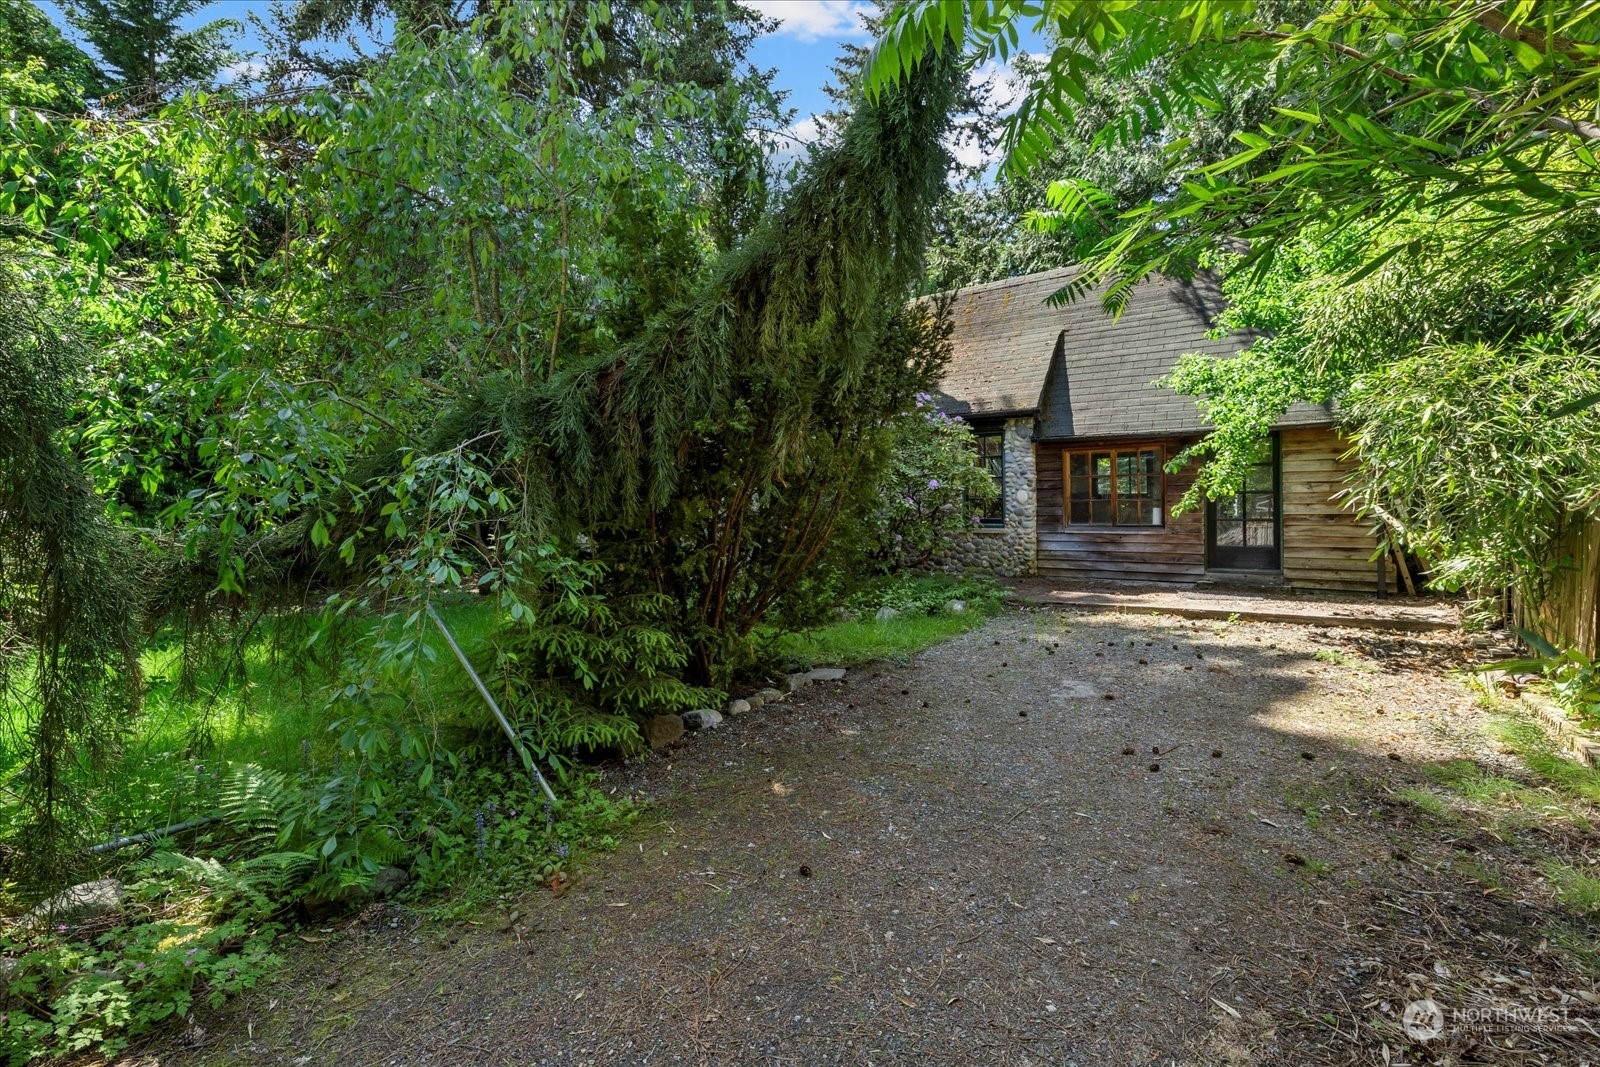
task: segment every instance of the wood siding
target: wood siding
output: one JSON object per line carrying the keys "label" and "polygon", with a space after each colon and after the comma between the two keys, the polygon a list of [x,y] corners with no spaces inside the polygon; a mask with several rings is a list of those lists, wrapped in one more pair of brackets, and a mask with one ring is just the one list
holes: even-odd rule
{"label": "wood siding", "polygon": [[[1036,444],[1037,494],[1037,572],[1047,578],[1193,583],[1206,577],[1205,519],[1203,506],[1176,517],[1171,512],[1194,482],[1194,467],[1166,476],[1163,506],[1166,525],[1153,527],[1072,526],[1065,521],[1063,455],[1073,451],[1160,446],[1166,461],[1193,438],[1171,438]],[[1375,593],[1377,565],[1370,558],[1377,544],[1366,525],[1340,505],[1338,495],[1352,466],[1340,457],[1346,448],[1330,428],[1300,428],[1281,431],[1282,572],[1286,584],[1294,590]],[[1391,591],[1396,577],[1391,566],[1387,570]]]}
{"label": "wood siding", "polygon": [[1170,511],[1193,483],[1194,468],[1166,476],[1163,506],[1164,527],[1071,526],[1065,522],[1063,454],[1072,451],[1160,446],[1163,463],[1188,443],[1185,439],[1141,440],[1083,442],[1075,445],[1047,444],[1037,446],[1038,524],[1037,573],[1045,577],[1107,579],[1128,581],[1192,583],[1204,577],[1205,564],[1203,508],[1173,518]]}
{"label": "wood siding", "polygon": [[[1368,526],[1339,503],[1353,464],[1342,457],[1347,445],[1330,428],[1286,429],[1281,434],[1282,569],[1285,582],[1293,589],[1375,593],[1377,588],[1377,563],[1370,558],[1378,545]],[[1385,569],[1390,590],[1394,590],[1395,575],[1391,564]]]}

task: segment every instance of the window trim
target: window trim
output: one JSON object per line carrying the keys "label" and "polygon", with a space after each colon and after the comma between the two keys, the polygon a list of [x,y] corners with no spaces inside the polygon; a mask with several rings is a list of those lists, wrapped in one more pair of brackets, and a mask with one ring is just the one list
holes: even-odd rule
{"label": "window trim", "polygon": [[[1007,465],[1005,443],[1005,425],[973,426],[972,431],[975,445],[982,438],[990,437],[997,438],[999,442],[999,476],[997,480],[999,492],[994,505],[999,508],[999,514],[992,518],[980,515],[979,521],[973,528],[979,531],[1003,531],[1006,526],[1005,514]],[[980,445],[977,450],[980,464],[986,459]]]}
{"label": "window trim", "polygon": [[[1160,530],[1166,527],[1168,515],[1166,505],[1166,459],[1164,446],[1160,444],[1136,444],[1126,446],[1115,445],[1081,448],[1063,448],[1061,453],[1062,497],[1062,520],[1064,527],[1133,530]],[[1160,510],[1160,521],[1153,523],[1126,524],[1117,522],[1117,458],[1119,454],[1147,452],[1155,452],[1158,481],[1155,506]],[[1071,518],[1072,496],[1071,460],[1075,456],[1085,456],[1091,469],[1091,483],[1094,476],[1092,470],[1092,455],[1109,453],[1111,457],[1112,487],[1110,506],[1111,522],[1073,522]]]}

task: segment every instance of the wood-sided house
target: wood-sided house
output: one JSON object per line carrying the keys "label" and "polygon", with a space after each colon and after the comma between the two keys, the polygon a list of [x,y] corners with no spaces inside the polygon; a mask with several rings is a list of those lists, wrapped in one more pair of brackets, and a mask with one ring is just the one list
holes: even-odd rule
{"label": "wood-sided house", "polygon": [[983,459],[1002,486],[1001,500],[957,546],[951,563],[1012,575],[1172,583],[1249,582],[1290,588],[1373,593],[1394,588],[1393,570],[1372,560],[1377,545],[1368,527],[1337,499],[1349,467],[1330,409],[1296,404],[1272,430],[1269,456],[1239,493],[1176,516],[1173,510],[1193,482],[1194,468],[1168,474],[1167,462],[1208,430],[1193,399],[1154,384],[1187,352],[1228,355],[1246,346],[1247,337],[1208,337],[1224,299],[1212,280],[1155,279],[1135,287],[1119,320],[1106,315],[1093,295],[1056,308],[1045,301],[1076,273],[1069,268],[957,290],[953,295],[953,356],[939,387],[939,404],[972,424]]}

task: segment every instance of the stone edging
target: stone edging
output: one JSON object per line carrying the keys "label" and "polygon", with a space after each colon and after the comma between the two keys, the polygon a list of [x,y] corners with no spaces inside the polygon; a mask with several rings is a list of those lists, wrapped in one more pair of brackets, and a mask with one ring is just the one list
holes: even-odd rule
{"label": "stone edging", "polygon": [[1554,735],[1562,751],[1580,763],[1591,768],[1600,768],[1600,739],[1574,722],[1556,703],[1543,695],[1524,690],[1518,696],[1519,702],[1530,708]]}
{"label": "stone edging", "polygon": [[659,715],[645,723],[645,738],[650,748],[658,751],[667,747],[681,738],[685,732],[715,729],[728,717],[736,717],[766,705],[781,702],[789,695],[814,682],[846,680],[847,670],[841,667],[823,667],[787,675],[785,689],[765,688],[747,697],[730,699],[721,711],[708,708],[693,709],[678,715]]}

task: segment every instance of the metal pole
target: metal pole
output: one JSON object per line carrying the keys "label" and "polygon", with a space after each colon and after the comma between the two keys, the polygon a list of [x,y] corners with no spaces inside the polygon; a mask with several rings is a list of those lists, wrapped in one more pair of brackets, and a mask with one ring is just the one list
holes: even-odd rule
{"label": "metal pole", "polygon": [[517,734],[445,624],[430,602],[426,606],[426,611],[447,642],[479,693],[502,727],[527,768],[552,804],[558,804],[556,796]]}
{"label": "metal pole", "polygon": [[118,850],[125,847],[169,836],[189,830],[206,826],[220,821],[220,816],[208,816],[171,825],[163,828],[116,838],[90,847],[86,850],[93,855]]}

